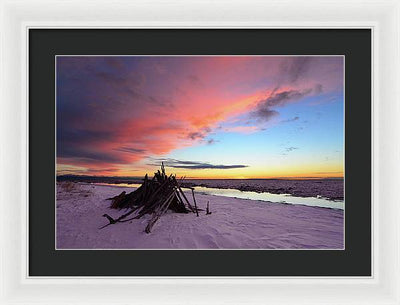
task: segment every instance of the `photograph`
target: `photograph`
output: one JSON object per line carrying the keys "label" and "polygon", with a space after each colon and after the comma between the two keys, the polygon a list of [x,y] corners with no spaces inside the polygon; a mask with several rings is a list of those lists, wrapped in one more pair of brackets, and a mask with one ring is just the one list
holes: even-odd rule
{"label": "photograph", "polygon": [[345,56],[340,54],[322,55],[77,55],[55,55],[55,147],[56,153],[55,250],[301,250],[345,250],[345,167],[344,160],[345,120]]}

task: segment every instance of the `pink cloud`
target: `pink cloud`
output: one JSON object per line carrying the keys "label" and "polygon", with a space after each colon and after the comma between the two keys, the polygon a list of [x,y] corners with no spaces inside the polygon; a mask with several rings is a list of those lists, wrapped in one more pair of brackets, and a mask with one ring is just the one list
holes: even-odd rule
{"label": "pink cloud", "polygon": [[255,126],[237,126],[235,127],[228,127],[224,129],[224,131],[229,132],[243,133],[246,134],[253,133],[259,130],[259,127]]}

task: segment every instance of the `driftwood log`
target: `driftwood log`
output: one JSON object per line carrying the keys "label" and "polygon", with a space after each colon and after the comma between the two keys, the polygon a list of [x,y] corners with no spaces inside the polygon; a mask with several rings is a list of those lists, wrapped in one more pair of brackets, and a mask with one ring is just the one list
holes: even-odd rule
{"label": "driftwood log", "polygon": [[202,211],[197,206],[193,187],[191,189],[193,198],[194,206],[190,203],[180,186],[183,178],[178,182],[173,174],[166,176],[164,164],[162,162],[161,169],[156,172],[151,180],[145,175],[142,185],[134,191],[128,194],[125,191],[114,197],[107,199],[112,201],[110,207],[114,209],[128,209],[128,211],[115,219],[107,214],[102,215],[110,222],[99,229],[104,228],[112,224],[116,224],[120,222],[126,222],[134,219],[138,219],[149,213],[152,215],[145,229],[145,233],[150,233],[152,228],[162,215],[169,209],[177,213],[195,213],[199,216],[198,211]]}
{"label": "driftwood log", "polygon": [[209,208],[209,201],[207,201],[206,214],[207,215],[213,214],[212,213]]}

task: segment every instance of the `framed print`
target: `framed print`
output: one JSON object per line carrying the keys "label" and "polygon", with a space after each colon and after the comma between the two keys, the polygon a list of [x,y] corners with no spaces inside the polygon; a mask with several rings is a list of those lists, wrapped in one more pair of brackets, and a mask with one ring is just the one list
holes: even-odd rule
{"label": "framed print", "polygon": [[[185,8],[175,10],[161,3],[100,3],[97,8],[84,0],[81,11],[72,3],[55,5],[42,11],[10,2],[4,4],[5,45],[2,60],[2,81],[5,125],[2,131],[7,149],[2,160],[3,216],[3,301],[8,302],[37,300],[38,292],[49,291],[43,299],[50,303],[58,299],[78,303],[87,300],[183,303],[195,294],[195,302],[260,302],[289,303],[295,302],[378,303],[398,304],[398,271],[391,271],[398,262],[398,231],[394,183],[398,174],[397,140],[389,136],[397,126],[395,101],[399,67],[398,52],[397,3],[368,4],[361,8],[356,2],[321,4],[313,1],[314,11],[295,4],[257,4],[250,9],[235,1],[227,16],[215,14],[225,6],[218,2],[216,11],[206,4],[188,4],[193,9],[199,9],[193,15]],[[94,22],[82,12],[92,11],[98,19]],[[160,293],[149,301],[148,296],[156,287]],[[150,12],[154,12],[161,20],[154,23]],[[293,23],[282,24],[279,18],[288,18]],[[180,292],[168,290],[177,284]],[[288,288],[294,293],[281,297]],[[317,23],[320,15],[327,23]],[[348,14],[336,15],[342,8]],[[105,284],[110,294],[104,297]],[[210,21],[199,21],[203,15]]]}

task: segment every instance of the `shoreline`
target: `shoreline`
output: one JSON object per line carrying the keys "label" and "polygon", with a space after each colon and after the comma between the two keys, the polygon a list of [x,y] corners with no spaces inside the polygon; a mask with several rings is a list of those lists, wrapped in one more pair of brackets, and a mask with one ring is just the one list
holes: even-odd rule
{"label": "shoreline", "polygon": [[[305,198],[309,197],[322,198],[334,201],[344,201],[344,179],[323,178],[323,179],[294,180],[278,179],[190,179],[184,180],[181,184],[182,187],[202,187],[224,189],[232,189],[244,192],[249,192],[278,194],[288,194],[297,197],[301,197]],[[141,184],[144,179],[131,179],[121,180],[117,178],[103,177],[85,177],[63,178],[57,177],[57,182],[69,181],[74,182],[96,183],[119,184]]]}
{"label": "shoreline", "polygon": [[[289,194],[277,194],[266,192],[261,192],[243,191],[236,189],[228,189],[230,188],[220,189],[194,186],[194,191],[199,195],[220,196],[238,199],[257,201],[268,202],[276,204],[297,205],[309,206],[337,210],[344,210],[344,201],[338,200],[331,200],[327,198],[319,197],[296,197]],[[130,188],[132,192],[135,188],[140,186],[140,184],[127,184],[119,183],[121,184],[103,183],[87,183],[81,182],[82,184],[124,188]],[[188,191],[189,188],[182,186],[182,188]],[[313,204],[309,204],[309,202],[313,202]],[[278,199],[273,200],[274,197]],[[227,192],[221,192],[223,191],[229,191]]]}

